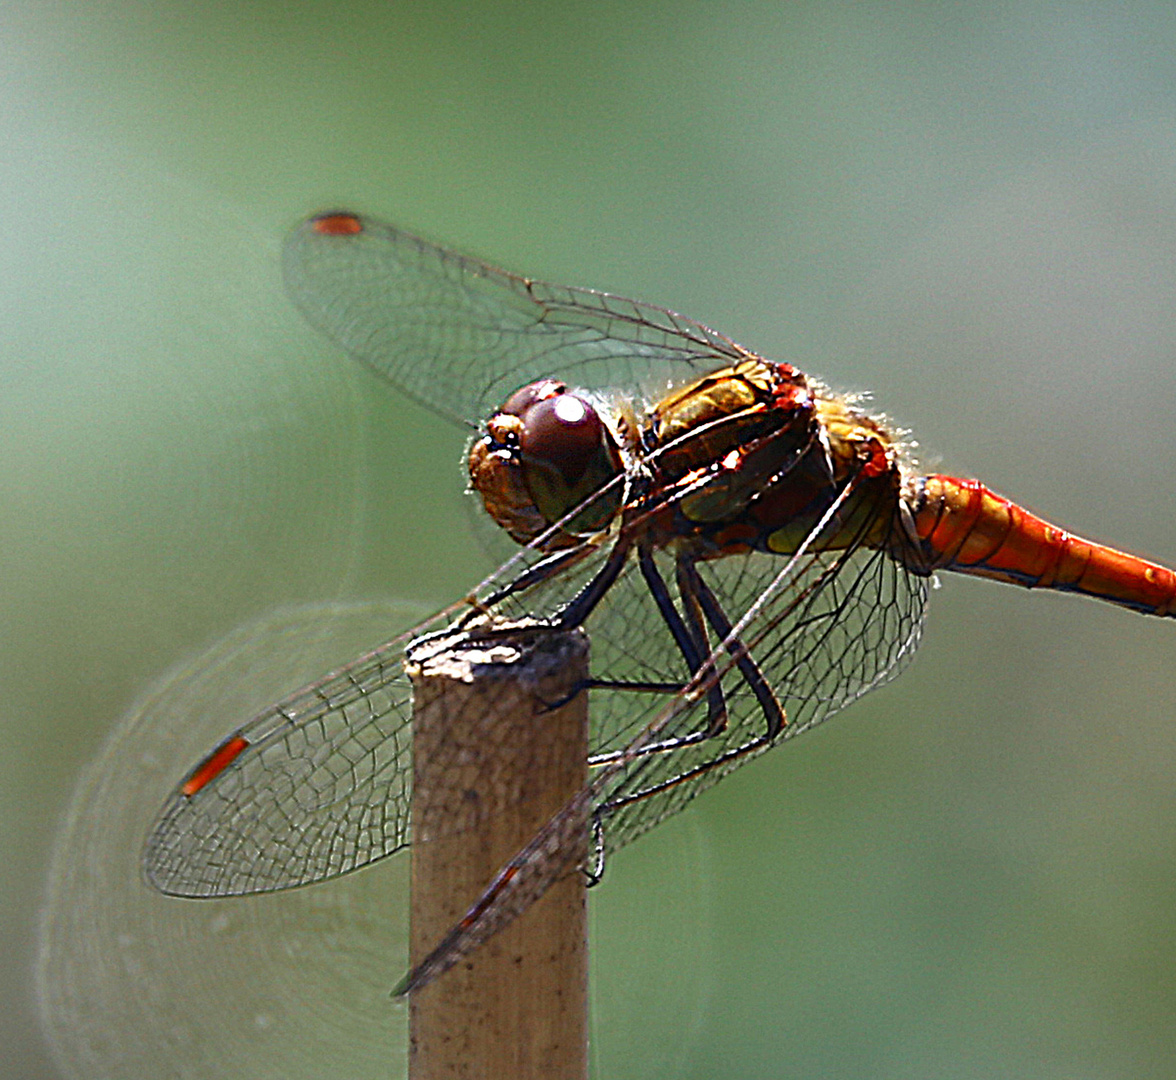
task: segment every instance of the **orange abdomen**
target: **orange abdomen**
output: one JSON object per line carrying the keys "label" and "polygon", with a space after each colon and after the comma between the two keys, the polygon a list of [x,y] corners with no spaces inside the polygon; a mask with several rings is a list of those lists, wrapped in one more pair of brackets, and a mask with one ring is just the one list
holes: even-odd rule
{"label": "orange abdomen", "polygon": [[1159,616],[1176,616],[1176,572],[1137,557],[1070,534],[995,493],[979,482],[938,475],[924,477],[911,509],[920,547],[930,571],[942,569],[978,575],[1028,587],[1078,592]]}

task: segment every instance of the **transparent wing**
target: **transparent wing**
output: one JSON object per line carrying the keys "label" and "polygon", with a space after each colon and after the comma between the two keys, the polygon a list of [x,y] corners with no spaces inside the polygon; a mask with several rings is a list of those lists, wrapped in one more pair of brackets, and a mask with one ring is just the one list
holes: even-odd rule
{"label": "transparent wing", "polygon": [[[927,605],[927,579],[913,574],[880,550],[819,553],[804,561],[788,581],[778,586],[773,603],[749,623],[741,638],[784,711],[786,722],[778,737],[769,738],[765,720],[751,687],[727,658],[722,661],[722,681],[729,719],[725,731],[693,743],[688,739],[706,720],[700,707],[675,709],[657,734],[656,744],[679,744],[679,748],[636,752],[602,781],[592,802],[598,856],[615,851],[687,804],[695,796],[762,751],[806,731],[898,673],[917,647]],[[710,588],[734,617],[742,615],[771,585],[780,569],[781,557],[753,553],[698,566]]]}
{"label": "transparent wing", "polygon": [[551,376],[584,388],[617,388],[639,397],[661,397],[668,384],[690,379],[745,353],[734,342],[698,323],[663,309],[600,292],[545,284],[515,275],[429,243],[399,229],[364,216],[343,212],[319,215],[301,224],[287,240],[282,261],[288,292],[312,325],[416,400],[457,421],[478,425],[520,385]]}
{"label": "transparent wing", "polygon": [[[411,685],[403,665],[404,648],[414,639],[476,616],[479,608],[462,601],[269,708],[229,735],[178,783],[148,838],[143,861],[146,878],[166,894],[198,897],[224,896],[284,889],[336,877],[394,852],[409,844],[412,767]],[[474,590],[480,606],[506,616],[526,610],[529,596],[538,615],[556,613],[592,577],[609,548],[587,545],[566,555],[560,573],[535,574],[547,557],[537,548],[524,549]],[[419,840],[469,827],[478,815],[496,812],[486,800],[473,805],[456,786],[453,792],[433,791],[431,821],[414,825],[412,831]],[[439,775],[447,775],[444,761],[436,762]],[[542,582],[523,589],[519,582]]]}
{"label": "transparent wing", "polygon": [[[232,734],[178,785],[150,836],[144,856],[145,875],[163,892],[188,896],[221,896],[288,888],[343,874],[402,848],[410,841],[411,761],[411,688],[401,662],[404,646],[415,636],[448,626],[470,606],[459,604],[277,704]],[[706,725],[706,707],[677,693],[692,675],[636,562],[630,558],[586,624],[592,645],[591,675],[614,688],[592,691],[590,749],[597,773],[589,803],[600,853],[614,850],[685,805],[693,796],[769,745],[763,713],[746,680],[725,661],[721,676],[729,719],[723,732],[690,741]],[[776,581],[783,559],[763,554],[728,556],[699,568],[732,622],[769,594],[771,601],[748,626],[743,639],[788,714],[782,737],[798,734],[892,674],[916,642],[926,595],[924,583],[875,550],[812,555],[783,581]],[[499,619],[557,619],[612,554],[615,540],[548,555],[535,546],[523,550],[475,590],[480,607]],[[469,827],[473,804],[480,814],[496,812],[488,802],[472,804],[457,787],[450,793],[433,791],[431,820],[414,825],[418,841]],[[683,607],[668,555],[655,555],[673,603]],[[655,727],[663,750],[633,753]],[[434,775],[448,775],[444,761],[435,763]]]}
{"label": "transparent wing", "polygon": [[224,896],[279,889],[333,877],[395,851],[408,842],[411,769],[410,689],[401,661],[408,634],[390,642],[262,712],[228,738],[188,774],[169,799],[147,842],[143,867],[148,880],[166,894],[188,896]]}

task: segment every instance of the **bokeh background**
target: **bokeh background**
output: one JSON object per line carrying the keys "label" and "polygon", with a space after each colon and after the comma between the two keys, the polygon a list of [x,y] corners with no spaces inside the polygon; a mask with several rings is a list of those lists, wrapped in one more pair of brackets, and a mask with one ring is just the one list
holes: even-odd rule
{"label": "bokeh background", "polygon": [[[15,1077],[383,1077],[403,1074],[404,1010],[386,997],[404,965],[404,871],[394,865],[284,897],[192,905],[148,894],[135,872],[143,832],[175,775],[246,712],[459,595],[486,567],[460,494],[462,434],[396,394],[307,330],[280,291],[281,238],[305,213],[339,204],[365,210],[536,277],[609,289],[672,306],[845,389],[873,389],[879,406],[916,432],[928,464],[984,480],[1077,531],[1176,562],[1176,9],[1165,3],[460,3],[45,3],[0,13],[0,687],[0,831],[0,1074]],[[614,860],[593,899],[593,1069],[597,1077],[1138,1078],[1176,1075],[1176,627],[1097,604],[964,580],[944,580],[913,668],[820,731],[751,765]]]}

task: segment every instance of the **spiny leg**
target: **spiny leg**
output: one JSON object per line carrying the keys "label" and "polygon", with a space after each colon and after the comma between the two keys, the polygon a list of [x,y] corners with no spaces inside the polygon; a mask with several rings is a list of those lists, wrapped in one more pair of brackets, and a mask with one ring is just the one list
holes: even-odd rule
{"label": "spiny leg", "polygon": [[[706,633],[698,624],[700,612],[720,640],[756,699],[765,720],[764,731],[749,740],[678,774],[602,804],[593,813],[594,866],[590,877],[598,878],[603,868],[605,823],[609,816],[627,807],[691,782],[715,769],[723,770],[740,759],[765,749],[780,735],[787,721],[782,707],[748,648],[740,638],[733,635],[733,627],[714,594],[698,572],[694,559],[686,554],[678,559],[676,571],[679,590],[688,618],[694,617],[698,633]],[[689,734],[677,740],[664,740],[651,748],[666,750],[689,745],[719,734],[719,729]],[[646,747],[635,756],[635,761],[645,756]]]}
{"label": "spiny leg", "polygon": [[724,642],[740,673],[757,700],[763,713],[767,727],[766,734],[769,739],[775,738],[787,722],[785,712],[748,649],[738,637],[732,638],[732,625],[712,591],[699,574],[694,558],[683,556],[678,561],[679,592],[684,596],[684,603],[696,602],[719,639]]}
{"label": "spiny leg", "polygon": [[[681,596],[686,617],[685,621],[675,607],[667,586],[656,566],[650,549],[644,546],[639,553],[639,564],[647,585],[684,658],[691,678],[698,675],[710,651],[704,628],[698,615],[685,596]],[[708,712],[707,725],[703,736],[722,731],[726,724],[726,705],[720,680],[715,678],[707,689]]]}
{"label": "spiny leg", "polygon": [[499,604],[509,597],[542,583],[569,566],[588,556],[591,552],[590,546],[586,543],[549,553],[483,600],[474,602],[474,611],[465,617],[469,619]]}
{"label": "spiny leg", "polygon": [[[687,617],[685,621],[675,606],[667,585],[653,559],[652,549],[647,545],[641,545],[638,555],[639,566],[650,593],[684,660],[691,680],[699,674],[709,653],[705,629],[697,607],[692,608],[684,603]],[[702,741],[725,729],[727,715],[724,693],[719,678],[712,678],[707,688],[707,718],[704,728],[687,735],[651,744],[642,748],[641,754],[658,753]],[[655,691],[675,693],[683,689],[685,683],[677,684],[648,683],[590,679],[588,687],[632,691]],[[592,757],[590,764],[596,767],[617,759],[621,751]]]}

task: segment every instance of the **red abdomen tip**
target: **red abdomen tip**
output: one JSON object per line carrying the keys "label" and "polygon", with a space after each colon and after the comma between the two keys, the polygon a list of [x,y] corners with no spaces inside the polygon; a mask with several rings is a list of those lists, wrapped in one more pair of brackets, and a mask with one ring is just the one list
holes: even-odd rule
{"label": "red abdomen tip", "polygon": [[323,236],[346,236],[357,235],[363,231],[363,223],[357,215],[345,212],[335,212],[322,215],[313,219],[311,223],[314,231]]}
{"label": "red abdomen tip", "polygon": [[229,738],[196,767],[181,787],[182,794],[187,797],[193,796],[224,771],[250,743],[240,735]]}

